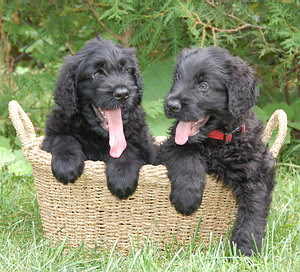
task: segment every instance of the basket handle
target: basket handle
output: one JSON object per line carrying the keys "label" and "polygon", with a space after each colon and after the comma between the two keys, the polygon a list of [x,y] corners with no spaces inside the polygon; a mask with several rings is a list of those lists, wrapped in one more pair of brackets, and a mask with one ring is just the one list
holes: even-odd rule
{"label": "basket handle", "polygon": [[287,116],[285,112],[283,110],[279,109],[280,110],[276,110],[270,118],[265,129],[263,138],[262,140],[265,145],[267,144],[275,128],[278,126],[278,133],[272,146],[270,149],[270,151],[274,157],[274,158],[278,158],[277,157],[281,148],[284,143],[287,132]]}
{"label": "basket handle", "polygon": [[30,119],[26,113],[24,111],[17,101],[11,100],[13,101],[10,101],[8,106],[9,112],[9,116],[11,120],[16,131],[17,135],[20,140],[22,144],[23,148],[34,141],[35,141],[36,137],[34,127]]}

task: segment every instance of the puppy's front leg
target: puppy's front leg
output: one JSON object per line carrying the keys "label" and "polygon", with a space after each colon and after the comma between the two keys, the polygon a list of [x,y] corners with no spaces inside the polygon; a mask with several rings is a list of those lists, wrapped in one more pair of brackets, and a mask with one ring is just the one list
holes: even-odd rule
{"label": "puppy's front leg", "polygon": [[139,173],[140,169],[144,163],[138,156],[137,150],[129,145],[127,147],[120,157],[121,158],[115,158],[109,157],[106,161],[106,172],[108,189],[109,189],[111,193],[121,199],[124,199],[133,194],[136,189],[138,183]]}
{"label": "puppy's front leg", "polygon": [[166,144],[161,149],[162,162],[167,168],[169,177],[171,181],[171,187],[170,200],[177,211],[185,215],[190,215],[199,207],[202,201],[203,192],[205,184],[205,166],[204,161],[199,154],[199,152],[194,152],[192,147],[184,145],[185,146],[180,146],[173,144],[170,145]]}
{"label": "puppy's front leg", "polygon": [[46,137],[43,143],[42,149],[46,151],[51,152],[52,156],[51,165],[52,172],[55,178],[59,181],[67,185],[69,182],[73,182],[80,177],[83,172],[84,168],[84,160],[85,158],[80,143],[76,139],[71,136],[63,135],[58,135],[56,136]]}

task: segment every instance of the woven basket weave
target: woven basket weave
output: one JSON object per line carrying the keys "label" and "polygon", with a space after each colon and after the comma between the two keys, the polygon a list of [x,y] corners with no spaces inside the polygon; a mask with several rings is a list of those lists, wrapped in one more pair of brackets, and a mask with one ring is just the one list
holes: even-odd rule
{"label": "woven basket weave", "polygon": [[[23,152],[26,158],[31,164],[34,177],[42,223],[45,236],[56,241],[61,241],[68,237],[67,241],[70,246],[75,246],[80,244],[84,241],[87,246],[92,247],[96,245],[101,245],[109,247],[113,245],[122,251],[131,245],[131,237],[142,244],[149,237],[153,240],[162,244],[169,243],[175,240],[180,243],[186,244],[194,238],[195,230],[199,227],[196,237],[199,241],[208,242],[212,232],[214,238],[218,238],[230,229],[234,220],[236,211],[236,202],[231,192],[208,176],[202,203],[199,209],[191,216],[184,216],[176,212],[169,200],[170,186],[165,167],[161,166],[144,165],[140,171],[139,183],[136,192],[126,200],[120,200],[111,195],[107,187],[105,172],[105,163],[101,162],[86,161],[84,173],[74,184],[64,185],[54,178],[51,171],[51,154],[41,150],[40,147],[43,137],[37,137],[30,119],[16,101],[10,101],[9,106],[9,114],[23,147]],[[265,130],[264,142],[267,143],[274,129],[278,124],[278,133],[271,149],[273,156],[277,156],[286,136],[287,120],[285,112],[278,109],[272,116]],[[158,141],[163,141],[164,137],[157,137]]]}

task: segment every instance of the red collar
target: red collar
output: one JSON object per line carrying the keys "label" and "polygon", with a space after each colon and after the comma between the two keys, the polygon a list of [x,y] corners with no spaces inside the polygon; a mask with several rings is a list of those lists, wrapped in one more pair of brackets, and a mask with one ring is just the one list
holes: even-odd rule
{"label": "red collar", "polygon": [[221,140],[222,140],[226,143],[228,143],[232,141],[233,135],[244,134],[246,130],[246,127],[244,123],[242,126],[237,128],[231,132],[230,133],[226,133],[216,130],[211,131],[208,136],[210,138]]}

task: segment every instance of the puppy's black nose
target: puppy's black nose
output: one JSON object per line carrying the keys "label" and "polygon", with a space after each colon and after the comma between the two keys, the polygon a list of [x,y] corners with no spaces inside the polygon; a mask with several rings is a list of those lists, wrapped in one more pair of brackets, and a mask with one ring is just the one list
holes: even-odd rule
{"label": "puppy's black nose", "polygon": [[114,90],[113,95],[117,100],[118,100],[122,102],[123,102],[129,97],[129,93],[128,89],[127,89],[124,87],[118,87]]}
{"label": "puppy's black nose", "polygon": [[175,100],[171,99],[173,100],[168,100],[166,104],[167,107],[169,111],[173,112],[177,112],[181,109],[181,105],[179,100]]}

